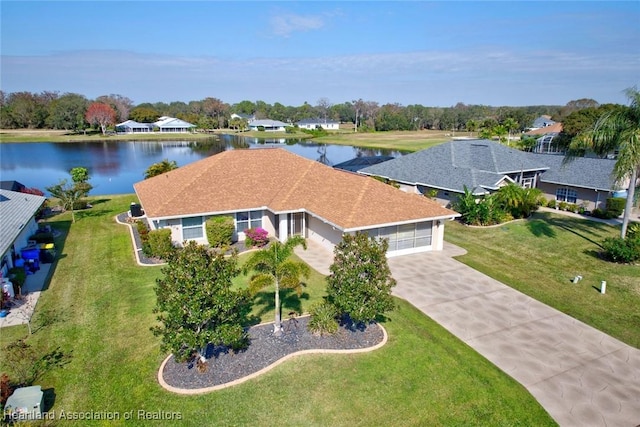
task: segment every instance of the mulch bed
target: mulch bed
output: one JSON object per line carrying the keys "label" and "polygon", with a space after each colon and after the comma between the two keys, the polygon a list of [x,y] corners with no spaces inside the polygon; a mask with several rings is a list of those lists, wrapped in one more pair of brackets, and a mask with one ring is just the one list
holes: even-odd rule
{"label": "mulch bed", "polygon": [[250,345],[246,350],[236,353],[225,347],[210,345],[207,349],[207,368],[205,372],[198,372],[195,362],[177,363],[172,356],[165,365],[162,374],[164,381],[170,386],[183,389],[198,389],[222,385],[248,376],[274,363],[285,356],[299,351],[316,349],[349,350],[368,348],[381,343],[385,337],[381,327],[374,323],[360,328],[341,326],[335,335],[317,336],[308,331],[307,326],[310,317],[306,316],[283,321],[284,333],[278,338],[273,333],[273,324],[265,324],[254,326],[249,329]]}

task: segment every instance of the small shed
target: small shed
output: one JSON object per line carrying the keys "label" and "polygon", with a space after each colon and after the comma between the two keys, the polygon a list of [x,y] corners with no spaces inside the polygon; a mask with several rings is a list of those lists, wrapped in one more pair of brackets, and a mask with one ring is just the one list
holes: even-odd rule
{"label": "small shed", "polygon": [[10,420],[33,420],[42,419],[44,400],[44,395],[40,386],[30,386],[16,389],[12,395],[8,398],[4,408],[4,413]]}

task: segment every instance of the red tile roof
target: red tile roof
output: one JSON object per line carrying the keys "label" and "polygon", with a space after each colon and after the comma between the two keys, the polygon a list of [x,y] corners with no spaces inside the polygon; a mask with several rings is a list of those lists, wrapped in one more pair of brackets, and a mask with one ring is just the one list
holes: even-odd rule
{"label": "red tile roof", "polygon": [[278,148],[274,149],[257,149],[231,150],[209,157],[155,177],[136,183],[134,187],[147,216],[151,218],[160,218],[205,215],[217,213],[266,208],[276,213],[292,211],[307,211],[345,230],[431,218],[451,218],[458,214],[423,196],[407,193],[371,178],[335,169]]}

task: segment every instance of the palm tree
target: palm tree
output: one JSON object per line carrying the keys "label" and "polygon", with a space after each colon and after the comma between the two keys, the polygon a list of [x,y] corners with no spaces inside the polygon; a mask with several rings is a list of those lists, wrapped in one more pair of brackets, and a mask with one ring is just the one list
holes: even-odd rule
{"label": "palm tree", "polygon": [[299,236],[292,236],[284,243],[277,241],[273,242],[266,248],[253,253],[243,267],[243,273],[247,275],[249,271],[255,271],[256,274],[251,277],[249,283],[249,289],[253,293],[268,286],[275,285],[275,313],[274,334],[279,336],[282,332],[280,298],[280,288],[295,289],[300,296],[303,284],[300,279],[301,277],[308,278],[310,274],[310,267],[303,262],[289,259],[295,247],[299,245],[306,249],[306,240]]}
{"label": "palm tree", "polygon": [[508,132],[507,128],[503,125],[499,125],[494,127],[492,131],[493,135],[500,137],[499,138],[500,143],[504,144],[505,142],[509,143],[507,138],[509,133]]}
{"label": "palm tree", "polygon": [[510,117],[503,122],[503,126],[507,129],[508,133],[508,136],[507,145],[510,145],[511,138],[511,134],[513,130],[517,129],[519,125],[517,121]]}
{"label": "palm tree", "polygon": [[479,122],[476,120],[471,119],[467,121],[466,126],[467,130],[470,132],[472,137],[473,137],[473,133],[477,130],[479,126]]}
{"label": "palm tree", "polygon": [[570,146],[571,152],[589,149],[602,156],[614,150],[618,151],[617,161],[614,167],[614,176],[618,183],[624,182],[629,178],[629,183],[621,233],[621,237],[625,238],[632,209],[637,181],[640,174],[640,93],[636,86],[624,90],[625,94],[630,101],[630,106],[613,110],[600,117],[592,129],[578,135],[572,142]]}

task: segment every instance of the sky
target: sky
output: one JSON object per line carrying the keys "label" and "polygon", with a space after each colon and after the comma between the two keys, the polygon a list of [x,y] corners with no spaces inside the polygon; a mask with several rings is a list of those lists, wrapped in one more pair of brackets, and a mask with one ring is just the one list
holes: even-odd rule
{"label": "sky", "polygon": [[79,93],[90,99],[113,93],[128,97],[135,103],[201,100],[210,96],[231,104],[245,100],[299,106],[306,102],[315,106],[322,99],[335,104],[361,99],[380,103],[449,107],[458,103],[497,106],[564,105],[573,100],[587,98],[602,103],[629,104],[623,89],[640,85],[640,1],[434,1],[283,1],[126,1],[0,1],[0,89],[7,93],[22,91],[39,92]]}

